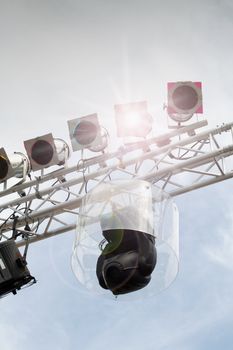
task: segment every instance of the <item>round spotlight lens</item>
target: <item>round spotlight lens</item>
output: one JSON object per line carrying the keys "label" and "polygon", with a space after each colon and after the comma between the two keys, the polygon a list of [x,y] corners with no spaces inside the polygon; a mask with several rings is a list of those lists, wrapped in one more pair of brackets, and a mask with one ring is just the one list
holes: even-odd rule
{"label": "round spotlight lens", "polygon": [[174,91],[172,95],[173,102],[176,107],[181,110],[185,110],[183,111],[189,110],[193,108],[197,105],[198,101],[198,95],[196,91],[191,87],[186,85],[181,85],[183,86],[178,86]]}
{"label": "round spotlight lens", "polygon": [[31,151],[31,156],[33,160],[37,163],[41,165],[45,165],[49,163],[52,160],[54,152],[52,147],[50,143],[44,140],[37,140],[33,145]]}
{"label": "round spotlight lens", "polygon": [[97,135],[97,127],[94,123],[87,121],[81,121],[76,127],[74,131],[73,135],[77,142],[82,145],[87,145],[92,143],[95,139]]}
{"label": "round spotlight lens", "polygon": [[2,156],[0,156],[0,180],[4,179],[7,175],[8,171],[8,164],[6,159]]}

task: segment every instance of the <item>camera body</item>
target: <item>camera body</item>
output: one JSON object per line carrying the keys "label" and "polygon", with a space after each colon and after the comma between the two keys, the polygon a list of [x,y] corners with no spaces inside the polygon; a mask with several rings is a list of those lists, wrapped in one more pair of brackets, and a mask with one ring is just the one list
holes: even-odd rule
{"label": "camera body", "polygon": [[149,297],[158,293],[167,288],[177,275],[179,258],[179,220],[177,208],[167,193],[146,181],[138,179],[120,180],[103,181],[86,194],[83,199],[77,224],[76,234],[71,261],[72,269],[81,286],[85,288],[90,293],[112,299],[118,296],[118,300],[133,300]]}
{"label": "camera body", "polygon": [[155,246],[155,237],[147,233],[128,229],[113,229],[109,230],[104,230],[102,233],[106,243],[105,248],[102,247],[102,252],[97,261],[96,273],[100,286],[105,289],[109,289],[115,295],[133,292],[143,288],[150,282],[152,273],[155,267],[157,259],[157,254]]}

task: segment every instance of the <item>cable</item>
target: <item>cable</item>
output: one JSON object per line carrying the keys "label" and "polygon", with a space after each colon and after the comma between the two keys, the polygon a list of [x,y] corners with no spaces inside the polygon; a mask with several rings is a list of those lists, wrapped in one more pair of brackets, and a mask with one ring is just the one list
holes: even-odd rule
{"label": "cable", "polygon": [[[25,214],[27,210],[28,211],[32,212],[34,211],[26,206],[21,208],[18,207],[22,204],[19,204],[15,209],[5,220],[0,226],[0,236],[1,234],[0,241],[2,237],[2,232],[4,232],[4,225],[6,225],[9,220],[12,219],[14,220],[16,217],[17,211],[22,211],[24,210],[26,226],[25,227],[28,225],[28,227],[29,227],[28,223],[26,219],[28,218],[29,219],[32,221],[32,225],[34,224],[34,220],[31,218],[29,214]],[[12,238],[16,238],[19,236],[25,234],[23,233],[17,233],[17,231],[16,226],[14,221],[13,224],[13,234]]]}
{"label": "cable", "polygon": [[[58,182],[63,183],[61,182],[66,182],[66,180],[64,176],[63,178],[59,179],[56,180],[51,186],[51,187],[55,186]],[[66,202],[68,201],[70,197],[70,193],[69,192],[65,200],[63,201]],[[57,203],[52,201],[53,200],[50,200],[48,201],[54,205],[58,204]],[[67,187],[68,190],[71,188]]]}
{"label": "cable", "polygon": [[[86,159],[81,158],[78,162],[77,165],[77,172],[81,172],[83,176],[83,180],[85,188],[85,192],[86,194],[88,190],[87,189],[88,180],[86,180],[85,175],[85,173],[87,169],[88,168],[84,166]],[[82,169],[79,169],[80,163],[84,164],[83,165]]]}

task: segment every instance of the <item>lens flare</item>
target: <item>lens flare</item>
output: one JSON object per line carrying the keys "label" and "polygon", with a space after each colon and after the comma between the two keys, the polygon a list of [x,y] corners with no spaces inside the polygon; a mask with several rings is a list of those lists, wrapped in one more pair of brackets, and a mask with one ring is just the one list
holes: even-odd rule
{"label": "lens flare", "polygon": [[142,117],[139,112],[134,111],[136,112],[130,112],[125,114],[125,127],[129,129],[134,128],[135,128],[139,127],[142,122]]}

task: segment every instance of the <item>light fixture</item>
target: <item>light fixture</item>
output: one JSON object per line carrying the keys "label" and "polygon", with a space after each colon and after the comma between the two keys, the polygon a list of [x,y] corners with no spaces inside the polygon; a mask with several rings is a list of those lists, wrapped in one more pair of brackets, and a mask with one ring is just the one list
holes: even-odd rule
{"label": "light fixture", "polygon": [[157,257],[157,252],[155,246],[155,237],[145,232],[141,232],[137,230],[123,229],[106,229],[102,233],[106,243],[97,261],[96,272],[99,284],[103,288],[110,291],[115,295],[130,293],[141,289],[148,285],[151,279],[151,275],[156,265]]}
{"label": "light fixture", "polygon": [[24,256],[22,256],[14,240],[11,239],[0,243],[0,298],[10,293],[16,294],[18,290],[25,286],[28,286],[36,282],[35,278],[31,276],[31,275],[27,267],[27,263]]}
{"label": "light fixture", "polygon": [[8,156],[6,153],[4,148],[0,148],[0,182],[3,182],[13,177],[21,178],[25,178],[25,177],[30,171],[30,164],[28,158],[23,154],[19,152],[16,152],[12,155]]}
{"label": "light fixture", "polygon": [[167,84],[168,92],[168,102],[167,109],[169,116],[173,119],[178,122],[184,122],[190,119],[194,113],[203,113],[202,96],[202,86],[201,82],[194,82],[188,81],[186,82],[170,82]]}
{"label": "light fixture", "polygon": [[14,176],[14,172],[9,159],[3,147],[2,149],[1,147],[0,152],[0,182],[2,182],[13,176]]}
{"label": "light fixture", "polygon": [[99,184],[90,191],[83,198],[79,213],[76,234],[71,262],[73,271],[81,285],[94,294],[109,297],[131,300],[155,295],[168,287],[177,275],[179,258],[178,229],[178,213],[167,193],[145,181],[134,179],[128,180],[115,180]]}
{"label": "light fixture", "polygon": [[49,167],[53,165],[63,165],[69,157],[69,148],[65,141],[58,139],[53,138],[52,134],[50,133],[45,135],[28,140],[24,141],[24,145],[31,163],[32,170],[34,171]]}
{"label": "light fixture", "polygon": [[152,119],[151,115],[147,112],[147,101],[142,101],[140,102],[136,102],[124,104],[118,104],[114,106],[115,111],[115,115],[117,130],[117,135],[120,137],[146,137],[149,132],[151,131],[152,127]]}
{"label": "light fixture", "polygon": [[93,152],[103,152],[106,147],[108,146],[108,142],[109,136],[107,129],[103,128],[105,127],[100,127],[100,132],[101,138],[98,137],[99,141],[97,144],[97,142],[93,145],[89,146],[88,149]]}
{"label": "light fixture", "polygon": [[86,148],[91,149],[96,147],[99,151],[98,145],[99,147],[102,143],[101,128],[98,119],[97,114],[93,114],[66,121],[68,122],[69,134],[72,146],[73,151],[81,150]]}

